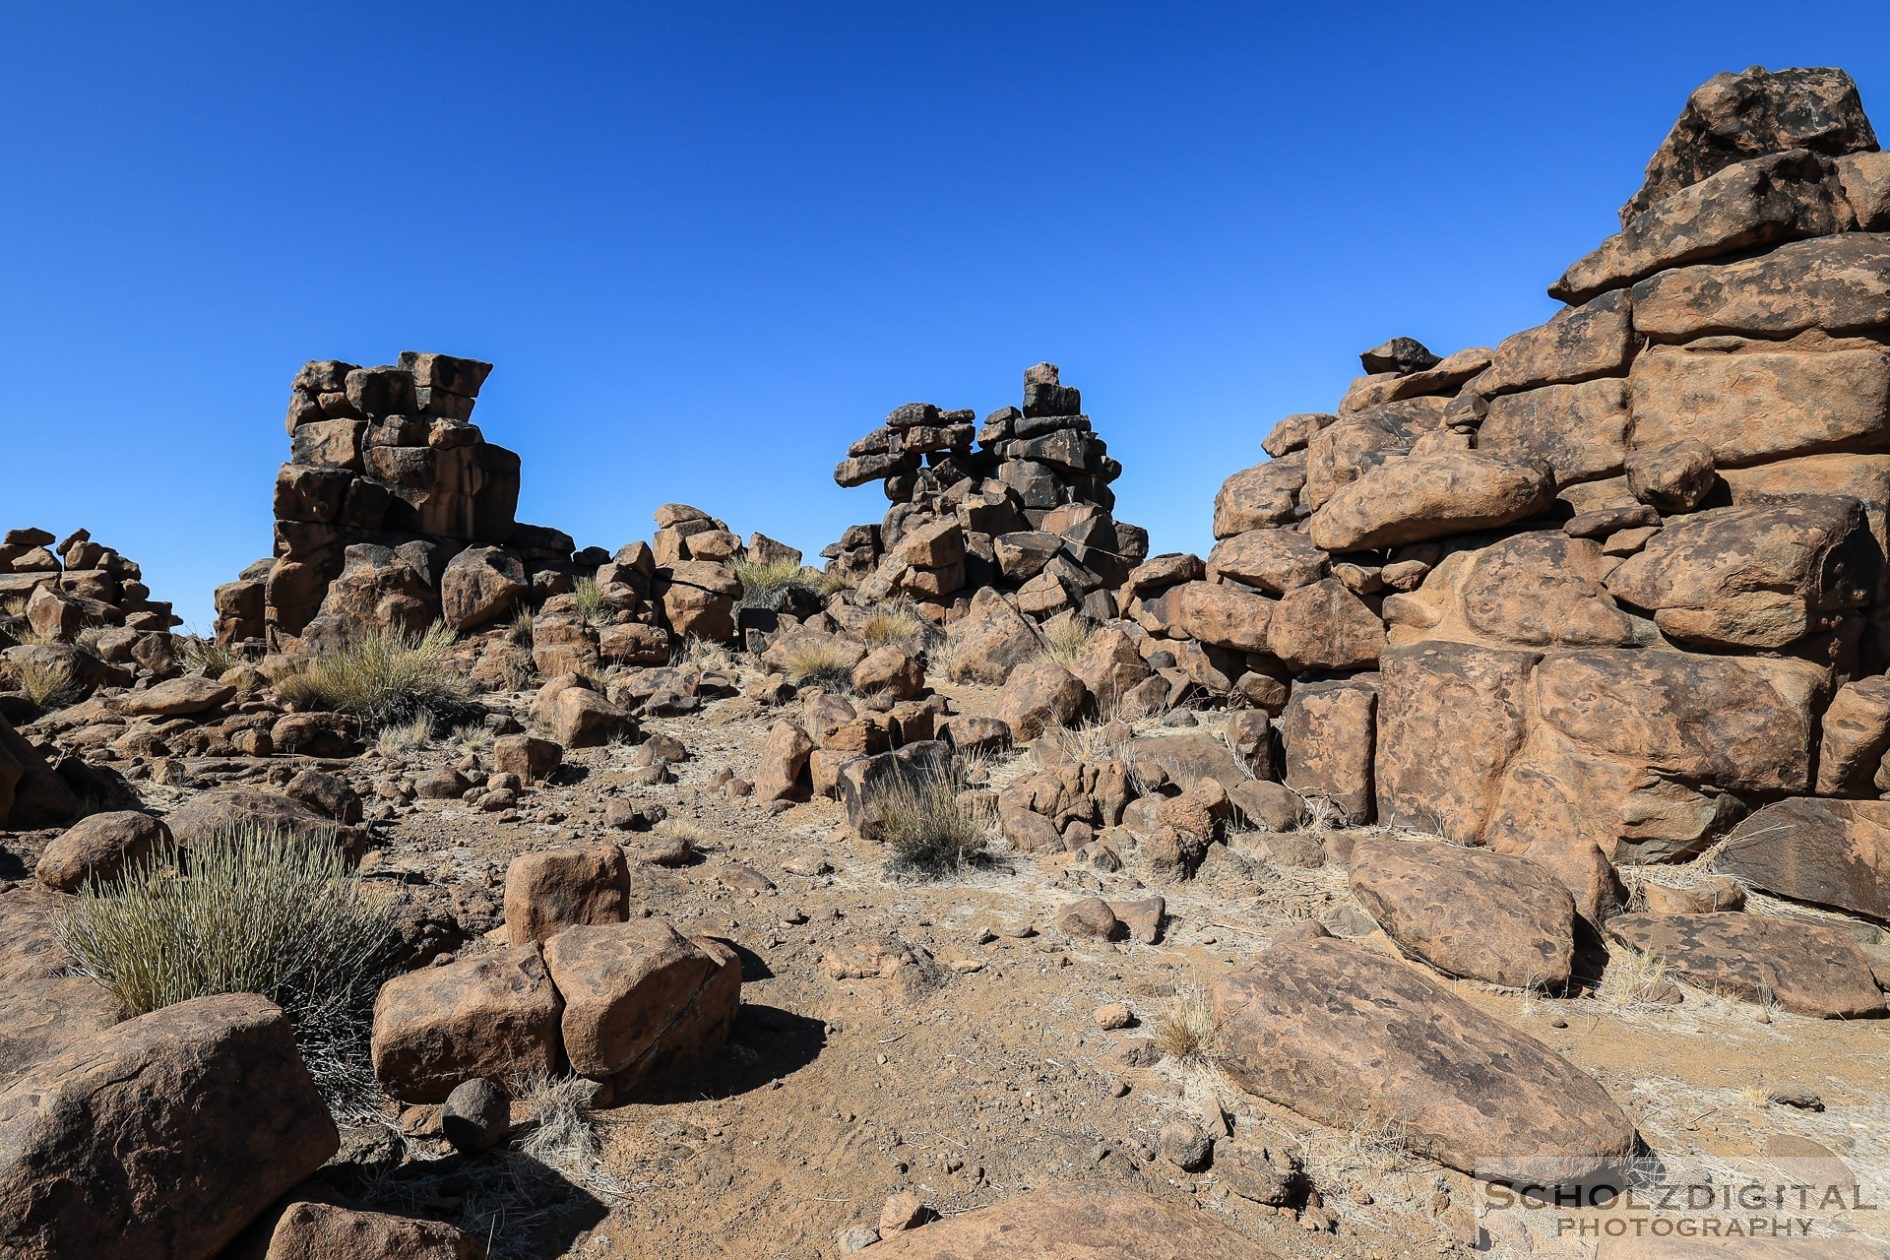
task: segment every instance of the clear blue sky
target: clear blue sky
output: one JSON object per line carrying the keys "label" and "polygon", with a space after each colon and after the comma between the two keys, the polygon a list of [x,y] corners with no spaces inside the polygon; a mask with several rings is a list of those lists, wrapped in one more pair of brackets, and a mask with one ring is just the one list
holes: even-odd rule
{"label": "clear blue sky", "polygon": [[1838,63],[1851,71],[1890,134],[1890,20],[1871,4],[1829,21],[1773,4],[1360,5],[947,4],[365,5],[15,4],[1,48],[0,525],[81,526],[142,562],[155,593],[207,628],[212,587],[270,549],[270,495],[290,377],[310,357],[381,363],[410,347],[495,361],[475,419],[525,459],[521,516],[609,548],[649,534],[656,505],[682,500],[813,551],[887,506],[875,487],[841,491],[829,475],[848,442],[910,399],[986,411],[1018,400],[1027,364],[1057,361],[1125,466],[1117,515],[1150,527],[1157,550],[1206,548],[1212,495],[1282,413],[1333,407],[1365,346],[1406,333],[1443,353],[1536,323],[1555,309],[1543,286],[1604,236],[1691,88],[1722,68]]}

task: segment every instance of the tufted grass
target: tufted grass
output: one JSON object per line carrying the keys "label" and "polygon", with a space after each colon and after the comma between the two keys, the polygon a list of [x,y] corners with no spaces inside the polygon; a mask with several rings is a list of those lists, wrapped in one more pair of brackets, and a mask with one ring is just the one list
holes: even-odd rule
{"label": "tufted grass", "polygon": [[454,645],[454,634],[438,621],[422,634],[412,635],[391,631],[371,631],[341,648],[318,654],[303,671],[286,677],[275,684],[280,697],[296,709],[340,712],[356,717],[371,734],[427,719],[436,731],[476,718],[478,714],[460,670],[446,658]]}
{"label": "tufted grass", "polygon": [[965,796],[967,784],[963,769],[952,762],[931,762],[894,776],[874,789],[870,804],[878,836],[891,852],[889,867],[895,872],[939,879],[985,859],[993,822],[991,811]]}

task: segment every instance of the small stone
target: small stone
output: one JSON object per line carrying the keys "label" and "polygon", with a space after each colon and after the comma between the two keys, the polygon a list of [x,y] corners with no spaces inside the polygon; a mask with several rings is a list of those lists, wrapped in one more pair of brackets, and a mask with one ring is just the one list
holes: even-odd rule
{"label": "small stone", "polygon": [[889,1197],[885,1202],[879,1218],[878,1233],[882,1237],[919,1226],[929,1219],[930,1214],[918,1197],[910,1192],[899,1192]]}
{"label": "small stone", "polygon": [[504,1138],[509,1129],[510,1100],[503,1086],[488,1078],[476,1078],[460,1083],[451,1091],[440,1111],[440,1128],[447,1141],[463,1154],[477,1154],[490,1149]]}
{"label": "small stone", "polygon": [[1105,1030],[1117,1030],[1132,1026],[1136,1021],[1129,1007],[1125,1003],[1117,1002],[1098,1007],[1093,1015],[1098,1026]]}
{"label": "small stone", "polygon": [[1772,1088],[1767,1095],[1767,1101],[1772,1104],[1792,1107],[1797,1109],[1821,1112],[1825,1109],[1825,1104],[1819,1095],[1807,1086],[1798,1082],[1788,1082]]}
{"label": "small stone", "polygon": [[1212,1162],[1212,1140],[1193,1122],[1177,1120],[1164,1123],[1159,1130],[1157,1144],[1160,1155],[1184,1171],[1199,1172],[1206,1170]]}

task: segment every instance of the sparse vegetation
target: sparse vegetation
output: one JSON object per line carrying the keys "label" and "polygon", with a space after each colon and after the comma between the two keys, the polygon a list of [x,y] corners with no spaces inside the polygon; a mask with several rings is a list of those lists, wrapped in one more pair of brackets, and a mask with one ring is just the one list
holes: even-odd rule
{"label": "sparse vegetation", "polygon": [[952,763],[930,762],[892,779],[876,789],[871,800],[878,832],[892,853],[891,866],[896,871],[937,878],[976,863],[985,855],[993,823],[991,810],[967,793],[962,770]]}
{"label": "sparse vegetation", "polygon": [[376,747],[382,755],[391,758],[403,756],[424,747],[433,737],[433,724],[431,718],[423,715],[408,723],[385,727],[379,732],[376,742]]}
{"label": "sparse vegetation", "polygon": [[14,596],[0,603],[0,631],[18,638],[21,630],[25,628],[25,611],[27,600],[24,596]]}
{"label": "sparse vegetation", "polygon": [[461,673],[445,663],[455,639],[442,623],[436,623],[419,636],[390,631],[370,631],[340,649],[319,653],[307,668],[276,683],[280,697],[298,709],[341,712],[359,718],[371,734],[395,726],[408,726],[425,717],[436,731],[474,718],[476,711]]}
{"label": "sparse vegetation", "polygon": [[1211,999],[1203,989],[1192,987],[1179,994],[1173,1003],[1154,1024],[1152,1037],[1156,1047],[1164,1055],[1182,1063],[1203,1064],[1211,1062],[1215,1051],[1217,1024]]}
{"label": "sparse vegetation", "polygon": [[814,588],[817,594],[823,598],[839,593],[856,589],[860,582],[860,576],[852,571],[830,568],[820,572],[814,582]]}
{"label": "sparse vegetation", "polygon": [[909,602],[895,601],[873,607],[860,622],[856,633],[871,648],[893,645],[915,650],[922,646],[930,623],[920,616]]}
{"label": "sparse vegetation", "polygon": [[259,993],[281,1006],[293,1022],[302,1052],[324,1093],[339,1111],[371,1106],[375,1092],[366,1057],[369,1012],[394,934],[393,906],[370,898],[336,845],[299,841],[265,829],[242,826],[192,846],[187,867],[175,850],[110,882],[86,886],[55,918],[55,932],[78,972],[109,987],[131,1014],[142,1014],[197,997],[226,993]]}
{"label": "sparse vegetation", "polygon": [[511,1093],[528,1114],[528,1130],[520,1144],[521,1152],[547,1166],[580,1181],[588,1177],[596,1166],[600,1151],[588,1101],[596,1085],[583,1078],[536,1073],[511,1083]]}
{"label": "sparse vegetation", "polygon": [[1676,988],[1672,969],[1664,960],[1654,955],[1623,948],[1611,951],[1597,994],[1602,1001],[1636,1009],[1668,1009],[1670,996]]}
{"label": "sparse vegetation", "polygon": [[805,568],[796,561],[782,560],[763,562],[735,556],[727,562],[742,586],[742,594],[736,604],[737,609],[749,608],[779,610],[796,591],[810,598],[819,598],[818,577],[813,570]]}
{"label": "sparse vegetation", "polygon": [[704,639],[695,635],[688,635],[672,650],[671,661],[672,665],[687,665],[702,669],[712,669],[725,670],[733,668],[733,662],[728,651],[724,646]]}
{"label": "sparse vegetation", "polygon": [[244,662],[240,658],[214,639],[194,634],[173,636],[173,645],[176,658],[186,671],[218,679]]}
{"label": "sparse vegetation", "polygon": [[529,648],[533,642],[535,626],[535,611],[528,605],[521,605],[514,613],[507,626],[506,635],[512,643]]}
{"label": "sparse vegetation", "polygon": [[599,586],[594,577],[578,579],[573,592],[579,617],[589,626],[603,626],[611,621],[614,611],[605,599]]}
{"label": "sparse vegetation", "polygon": [[53,711],[74,703],[83,697],[84,687],[75,677],[69,664],[64,660],[45,661],[28,658],[14,664],[14,673],[19,691],[41,712]]}
{"label": "sparse vegetation", "polygon": [[1083,655],[1096,629],[1092,622],[1073,611],[1066,611],[1044,623],[1041,628],[1042,638],[1040,656],[1067,669],[1073,668]]}
{"label": "sparse vegetation", "polygon": [[787,643],[779,659],[781,669],[788,681],[798,687],[816,686],[832,691],[843,692],[851,690],[855,655],[844,642],[823,636],[809,635],[795,638]]}

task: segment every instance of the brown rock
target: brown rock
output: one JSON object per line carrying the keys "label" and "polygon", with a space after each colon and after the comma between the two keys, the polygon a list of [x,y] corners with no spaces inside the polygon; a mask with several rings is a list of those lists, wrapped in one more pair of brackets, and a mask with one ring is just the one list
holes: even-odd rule
{"label": "brown rock", "polygon": [[1553,497],[1542,471],[1471,451],[1448,451],[1425,456],[1413,456],[1379,466],[1339,490],[1312,518],[1309,536],[1316,545],[1333,553],[1419,542],[1510,523],[1543,510]]}
{"label": "brown rock", "polygon": [[732,950],[709,938],[687,939],[661,920],[638,920],[616,925],[571,927],[545,946],[545,959],[565,1003],[562,1025],[565,1050],[575,1073],[630,1088],[699,1065],[725,1043],[740,1003],[741,966]]}
{"label": "brown rock", "polygon": [[1772,349],[1768,343],[1735,343],[1726,351],[1654,346],[1637,360],[1630,378],[1631,445],[1637,452],[1691,439],[1705,443],[1719,467],[1740,466],[1788,455],[1837,450],[1882,449],[1890,445],[1890,355],[1876,348],[1809,352]]}
{"label": "brown rock", "polygon": [[1320,413],[1300,413],[1287,416],[1278,421],[1261,444],[1263,450],[1270,456],[1277,458],[1304,448],[1313,435],[1336,421],[1336,416]]}
{"label": "brown rock", "polygon": [[1890,787],[1890,775],[1882,771],[1883,756],[1890,751],[1890,676],[1878,675],[1847,683],[1837,691],[1823,717],[1816,790],[1819,796],[1863,796],[1881,790],[1875,780],[1882,777]]}
{"label": "brown rock", "polygon": [[1099,897],[1089,897],[1067,904],[1058,911],[1055,922],[1057,929],[1065,935],[1075,938],[1088,938],[1106,940],[1114,939],[1123,933],[1123,926],[1106,901]]}
{"label": "brown rock", "polygon": [[262,1260],[440,1260],[486,1260],[487,1249],[474,1236],[446,1223],[351,1209],[330,1203],[298,1202],[290,1205],[278,1218]]}
{"label": "brown rock", "polygon": [[1236,585],[1201,581],[1188,583],[1169,589],[1164,598],[1164,605],[1172,618],[1173,627],[1187,637],[1214,646],[1247,653],[1263,652],[1267,649],[1268,633],[1275,602]]}
{"label": "brown rock", "polygon": [[600,747],[619,737],[635,738],[638,730],[637,723],[628,712],[594,691],[580,687],[569,687],[557,693],[550,706],[549,719],[554,739],[565,748]]}
{"label": "brown rock", "polygon": [[1566,308],[1544,324],[1509,336],[1496,348],[1489,368],[1477,380],[1477,390],[1488,397],[1552,384],[1581,382],[1598,377],[1625,375],[1636,348],[1630,316],[1632,305],[1626,292],[1611,292],[1580,306]]}
{"label": "brown rock", "polygon": [[1213,534],[1218,539],[1257,529],[1281,525],[1292,520],[1298,505],[1298,495],[1305,482],[1306,458],[1303,452],[1292,452],[1234,474],[1224,482],[1215,499],[1213,519]]}
{"label": "brown rock", "polygon": [[46,846],[34,871],[41,883],[59,891],[72,892],[88,882],[109,882],[118,878],[124,871],[143,862],[154,851],[169,847],[172,833],[161,820],[141,812],[125,811],[89,815]]}
{"label": "brown rock", "polygon": [[364,849],[363,839],[354,829],[342,826],[302,800],[249,787],[221,789],[195,797],[169,815],[165,820],[178,846],[186,852],[217,837],[243,829],[273,832],[306,844],[331,844],[341,846],[350,857],[358,859]]}
{"label": "brown rock", "polygon": [[998,702],[997,716],[1009,726],[1014,739],[1020,741],[1033,740],[1051,727],[1067,725],[1075,719],[1088,697],[1082,683],[1061,666],[1045,659],[1020,666],[1010,673]]}
{"label": "brown rock", "polygon": [[952,669],[956,678],[1000,686],[1013,669],[1037,655],[1041,644],[1030,624],[998,590],[986,587],[974,593],[966,615],[951,628],[956,646]]}
{"label": "brown rock", "polygon": [[1399,961],[1340,940],[1325,938],[1280,942],[1214,986],[1222,1066],[1244,1088],[1323,1124],[1347,1131],[1397,1123],[1415,1152],[1483,1178],[1498,1177],[1524,1160],[1539,1183],[1544,1170],[1575,1181],[1631,1153],[1638,1144],[1633,1125],[1596,1082],[1542,1043],[1479,1011]]}
{"label": "brown rock", "polygon": [[1329,557],[1300,532],[1282,529],[1263,529],[1250,531],[1219,541],[1206,562],[1209,578],[1230,580],[1278,596],[1326,577],[1329,567]]}
{"label": "brown rock", "polygon": [[1654,640],[1652,629],[1625,614],[1608,594],[1603,581],[1614,567],[1594,540],[1569,538],[1562,530],[1517,534],[1482,547],[1454,552],[1441,561],[1417,591],[1388,596],[1381,607],[1393,646],[1425,640],[1446,640],[1495,646],[1627,646]]}
{"label": "brown rock", "polygon": [[1874,150],[1878,145],[1850,75],[1836,68],[1793,68],[1772,72],[1756,66],[1742,72],[1718,74],[1694,91],[1670,132],[1648,163],[1644,184],[1619,212],[1624,226],[1665,199],[1741,161],[1765,154],[1800,148],[1828,156]]}
{"label": "brown rock", "polygon": [[482,1077],[507,1079],[536,1072],[555,1073],[560,1063],[559,1023],[564,1005],[548,974],[538,946],[497,951],[446,965],[405,973],[386,982],[376,1000],[371,1047],[375,1076],[393,1097],[416,1103],[442,1102],[461,1081]]}
{"label": "brown rock", "polygon": [[1857,502],[1842,498],[1807,496],[1770,505],[1716,509],[1669,523],[1607,578],[1607,589],[1621,602],[1651,612],[1659,629],[1677,642],[1708,649],[1781,648],[1807,635],[1829,629],[1843,614],[1868,602],[1867,581],[1874,580],[1873,545]]}
{"label": "brown rock", "polygon": [[188,674],[156,684],[150,688],[128,694],[121,703],[125,713],[138,716],[177,717],[201,714],[220,708],[236,696],[236,688],[199,675]]}
{"label": "brown rock", "polygon": [[1550,385],[1492,398],[1477,437],[1477,450],[1521,464],[1544,463],[1552,469],[1555,484],[1564,485],[1613,475],[1621,471],[1626,456],[1629,421],[1627,383],[1619,378],[1605,378],[1577,384]]}
{"label": "brown rock", "polygon": [[1714,868],[1772,895],[1890,921],[1890,802],[1793,798],[1767,805],[1739,823],[1713,860]]}
{"label": "brown rock", "polygon": [[1266,637],[1266,648],[1294,671],[1320,670],[1341,671],[1375,666],[1385,645],[1385,628],[1378,615],[1334,577],[1289,592],[1274,606]]}
{"label": "brown rock", "polygon": [[1295,686],[1278,726],[1284,751],[1285,784],[1303,797],[1326,800],[1338,811],[1341,822],[1354,826],[1372,821],[1375,794],[1372,773],[1375,734],[1377,691],[1371,680],[1338,681]]}
{"label": "brown rock", "polygon": [[1350,887],[1354,896],[1398,945],[1444,972],[1514,988],[1559,990],[1569,982],[1573,962],[1575,907],[1569,891],[1546,869],[1520,858],[1438,842],[1387,837],[1363,837],[1354,844],[1350,862]]}
{"label": "brown rock", "polygon": [[1883,1013],[1884,1001],[1863,951],[1841,930],[1820,924],[1794,923],[1735,912],[1673,915],[1622,914],[1607,921],[1610,937],[1671,967],[1683,981],[1708,991],[1760,1003],[1775,1001],[1789,1012],[1820,1018],[1852,1018]]}
{"label": "brown rock", "polygon": [[19,1257],[110,1256],[134,1260],[210,1260],[274,1200],[320,1167],[339,1147],[336,1128],[295,1046],[289,1024],[279,1008],[252,994],[198,998],[119,1024],[33,1067],[0,1095],[0,1251]]}
{"label": "brown rock", "polygon": [[761,753],[754,780],[755,799],[764,803],[778,801],[798,801],[811,799],[811,787],[807,771],[809,758],[816,744],[799,725],[782,719],[772,726]]}
{"label": "brown rock", "polygon": [[[1626,470],[1628,488],[1641,503],[1669,514],[1690,513],[1700,506],[1716,485],[1713,449],[1697,439],[1688,438],[1634,451],[1627,457]],[[1640,529],[1659,524],[1657,520],[1641,522]]]}
{"label": "brown rock", "polygon": [[1788,244],[1748,260],[1680,267],[1641,281],[1632,288],[1635,330],[1660,342],[1681,342],[1712,334],[1729,334],[1780,340],[1814,328],[1837,334],[1866,331],[1890,321],[1890,287],[1882,283],[1884,267],[1890,264],[1890,236],[1871,233],[1846,233]]}
{"label": "brown rock", "polygon": [[1572,265],[1549,290],[1550,296],[1569,302],[1583,302],[1607,290],[1620,288],[1670,267],[1784,241],[1827,235],[1845,228],[1845,209],[1830,162],[1800,148],[1735,162],[1686,187],[1652,202],[1622,225],[1624,230]]}
{"label": "brown rock", "polygon": [[497,622],[510,615],[531,593],[523,563],[513,552],[499,547],[471,547],[462,551],[447,564],[440,578],[440,590],[443,620],[456,631],[464,632]]}
{"label": "brown rock", "polygon": [[855,689],[866,695],[878,693],[898,699],[908,699],[922,694],[925,688],[923,664],[898,646],[887,645],[871,651],[854,666],[853,681]]}
{"label": "brown rock", "polygon": [[500,736],[493,744],[493,767],[496,773],[517,775],[522,782],[529,783],[545,780],[561,764],[563,748],[555,742],[523,734]]}
{"label": "brown rock", "polygon": [[617,923],[625,921],[631,880],[622,851],[614,844],[534,851],[514,858],[507,867],[504,897],[504,913],[508,944],[517,947],[544,941],[570,926]]}

